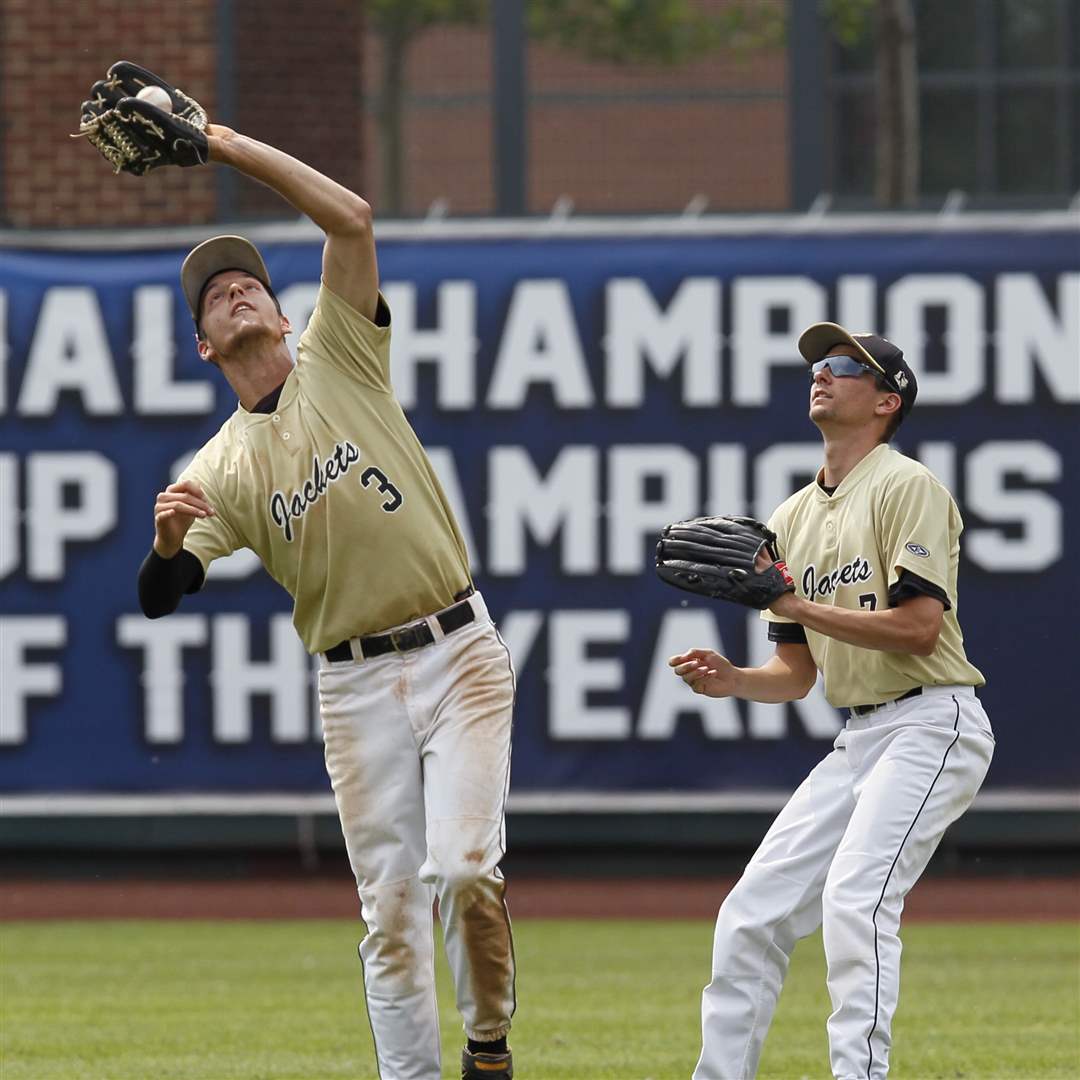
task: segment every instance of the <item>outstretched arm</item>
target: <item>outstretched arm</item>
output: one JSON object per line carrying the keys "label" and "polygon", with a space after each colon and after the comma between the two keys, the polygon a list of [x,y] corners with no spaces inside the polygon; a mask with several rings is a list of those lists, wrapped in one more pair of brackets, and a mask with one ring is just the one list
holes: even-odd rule
{"label": "outstretched arm", "polygon": [[[153,72],[123,59],[111,65],[105,79],[92,84],[90,98],[81,105],[79,136],[86,136],[116,170],[139,176],[163,166],[199,166],[211,161],[230,166],[270,187],[318,225],[327,236],[323,257],[323,279],[329,288],[364,316],[372,320],[377,306],[378,276],[369,205],[359,196],[290,155],[221,125],[207,123],[206,110],[194,99]],[[162,100],[140,98],[149,89]]]}
{"label": "outstretched arm", "polygon": [[378,293],[378,273],[370,207],[364,199],[306,164],[278,149],[250,138],[222,125],[210,124],[206,129],[210,160],[230,166],[273,189],[302,213],[311,218],[327,237],[323,253],[322,276],[327,287],[367,318],[374,319]]}

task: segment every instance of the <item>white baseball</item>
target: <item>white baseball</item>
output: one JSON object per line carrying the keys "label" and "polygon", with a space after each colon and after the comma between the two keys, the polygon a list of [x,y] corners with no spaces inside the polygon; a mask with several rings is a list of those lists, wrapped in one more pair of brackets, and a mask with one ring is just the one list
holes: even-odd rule
{"label": "white baseball", "polygon": [[150,104],[166,112],[171,112],[172,106],[170,95],[161,87],[154,85],[147,85],[136,94],[136,98],[146,101]]}

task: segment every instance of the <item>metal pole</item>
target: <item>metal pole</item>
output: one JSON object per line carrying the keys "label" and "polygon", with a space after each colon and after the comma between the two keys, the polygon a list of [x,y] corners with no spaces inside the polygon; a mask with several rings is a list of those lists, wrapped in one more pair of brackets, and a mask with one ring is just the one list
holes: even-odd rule
{"label": "metal pole", "polygon": [[826,134],[826,113],[828,108],[825,71],[829,61],[827,53],[828,43],[817,5],[809,0],[789,0],[788,62],[789,164],[791,208],[797,210],[807,210],[828,185]]}
{"label": "metal pole", "polygon": [[500,216],[522,216],[526,213],[527,199],[526,147],[527,143],[525,17],[525,0],[496,0],[492,4],[492,109],[494,125],[493,164],[496,214]]}
{"label": "metal pole", "polygon": [[[233,0],[218,0],[217,7],[217,95],[218,99],[215,119],[228,126],[234,126],[236,118],[235,43]],[[230,221],[236,218],[237,210],[236,187],[236,172],[230,168],[220,168],[215,170],[217,205],[216,219],[220,221]]]}

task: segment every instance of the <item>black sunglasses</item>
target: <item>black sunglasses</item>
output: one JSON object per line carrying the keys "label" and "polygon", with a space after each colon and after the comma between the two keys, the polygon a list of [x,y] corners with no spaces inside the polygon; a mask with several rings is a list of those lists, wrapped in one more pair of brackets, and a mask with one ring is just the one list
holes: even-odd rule
{"label": "black sunglasses", "polygon": [[827,366],[834,377],[856,377],[863,374],[869,374],[881,379],[880,373],[855,358],[845,355],[830,355],[810,365],[809,376],[811,380]]}

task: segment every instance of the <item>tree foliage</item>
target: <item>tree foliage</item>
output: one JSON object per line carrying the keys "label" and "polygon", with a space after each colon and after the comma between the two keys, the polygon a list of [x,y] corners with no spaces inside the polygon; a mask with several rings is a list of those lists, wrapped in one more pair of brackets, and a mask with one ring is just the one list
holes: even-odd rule
{"label": "tree foliage", "polygon": [[[705,53],[721,45],[744,51],[782,42],[786,7],[784,0],[736,0],[718,14],[704,13],[690,0],[525,0],[529,35],[536,39],[551,42],[593,59],[619,64],[648,63],[671,65]],[[493,0],[370,0],[364,9],[370,27],[383,37],[406,42],[431,26],[442,24],[475,25],[487,20]]]}
{"label": "tree foliage", "polygon": [[475,24],[486,18],[488,10],[488,0],[369,0],[364,5],[364,12],[369,26],[382,36],[406,41],[427,28],[439,24]]}
{"label": "tree foliage", "polygon": [[821,10],[833,36],[845,47],[852,48],[866,43],[874,24],[878,0],[821,0]]}
{"label": "tree foliage", "polygon": [[722,45],[740,50],[778,43],[783,35],[784,3],[746,1],[732,4],[721,14],[711,15],[700,11],[688,0],[527,0],[529,31],[533,37],[558,44],[593,59],[617,64],[648,63],[671,65],[699,56]]}

